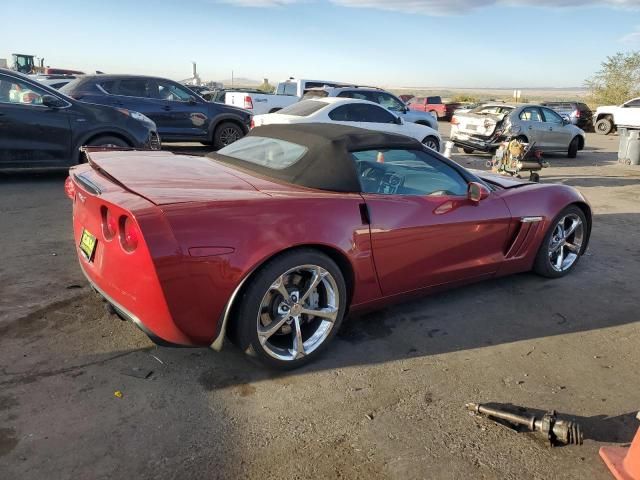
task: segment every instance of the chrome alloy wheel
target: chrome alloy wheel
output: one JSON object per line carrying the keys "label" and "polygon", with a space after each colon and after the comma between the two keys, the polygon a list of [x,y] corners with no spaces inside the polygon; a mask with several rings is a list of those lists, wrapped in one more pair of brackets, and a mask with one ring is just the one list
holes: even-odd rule
{"label": "chrome alloy wheel", "polygon": [[549,243],[548,254],[550,263],[553,269],[558,272],[563,272],[569,269],[576,261],[580,255],[585,236],[585,228],[582,220],[576,213],[570,213],[559,220],[553,229]]}
{"label": "chrome alloy wheel", "polygon": [[336,282],[331,273],[317,265],[302,265],[290,269],[275,280],[264,295],[258,312],[257,325],[258,339],[265,352],[273,358],[283,361],[294,361],[308,355],[322,345],[329,335],[337,319],[340,305],[339,291]]}
{"label": "chrome alloy wheel", "polygon": [[236,141],[241,137],[237,129],[232,127],[225,127],[220,133],[220,141],[223,146],[227,146]]}
{"label": "chrome alloy wheel", "polygon": [[428,137],[424,142],[423,145],[430,149],[437,151],[439,150],[439,144],[436,138],[432,137]]}

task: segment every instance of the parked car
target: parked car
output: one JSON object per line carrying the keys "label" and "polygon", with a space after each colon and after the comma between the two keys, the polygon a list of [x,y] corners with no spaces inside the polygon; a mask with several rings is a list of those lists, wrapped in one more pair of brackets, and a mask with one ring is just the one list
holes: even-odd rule
{"label": "parked car", "polygon": [[139,112],[79,102],[54,89],[17,72],[0,68],[0,168],[56,167],[74,165],[81,161],[80,147],[84,145],[130,147],[141,149],[160,149],[160,142],[154,122]]}
{"label": "parked car", "polygon": [[250,92],[243,90],[227,91],[224,103],[245,109],[256,115],[276,112],[297,102],[311,89],[326,86],[332,86],[345,85],[338,82],[298,79],[290,78],[289,80],[279,83],[275,93],[255,92]]}
{"label": "parked car", "polygon": [[568,118],[573,125],[575,125],[584,130],[593,130],[593,113],[585,103],[581,102],[544,102],[540,105],[550,108],[558,113],[562,116]]}
{"label": "parked car", "polygon": [[640,128],[640,97],[628,101],[619,106],[602,106],[597,108],[593,118],[596,133],[606,135],[613,132],[619,126],[627,126]]}
{"label": "parked car", "polygon": [[[122,318],[131,320],[157,343],[220,349],[227,335],[244,351],[273,368],[292,369],[316,359],[336,334],[346,313],[386,306],[410,296],[420,296],[447,287],[532,270],[545,277],[560,278],[574,270],[588,246],[593,216],[586,199],[575,188],[560,184],[535,184],[494,174],[467,170],[408,137],[324,123],[258,127],[239,141],[205,158],[158,152],[153,154],[89,152],[91,163],[72,168],[64,190],[73,201],[73,230],[80,267],[88,280]],[[482,308],[475,319],[482,322]]]}
{"label": "parked car", "polygon": [[255,116],[253,121],[255,127],[274,124],[329,123],[362,128],[410,136],[432,149],[439,151],[443,144],[440,134],[434,129],[428,126],[405,121],[380,105],[369,101],[348,98],[328,97],[309,100],[303,100],[296,104],[274,113]]}
{"label": "parked car", "polygon": [[439,119],[450,119],[456,109],[460,107],[460,103],[447,103],[445,104],[440,96],[430,96],[426,97],[415,97],[409,101],[408,105],[411,110],[434,113]]}
{"label": "parked car", "polygon": [[156,124],[163,142],[188,141],[196,141],[219,148],[231,143],[247,133],[252,115],[247,111],[229,106],[208,102],[191,90],[179,83],[164,78],[130,75],[87,75],[72,82],[61,88],[62,92],[78,100],[89,103],[101,104],[138,111],[152,119]]}
{"label": "parked car", "polygon": [[405,102],[401,100],[394,95],[382,89],[372,87],[368,87],[348,86],[350,87],[330,87],[312,88],[307,91],[302,99],[325,98],[329,97],[348,98],[352,98],[366,100],[383,106],[402,118],[406,121],[428,126],[438,131],[438,122],[437,118],[434,114],[430,113],[416,111],[409,109]]}
{"label": "parked car", "polygon": [[455,145],[462,147],[467,154],[477,150],[485,152],[495,151],[506,138],[517,138],[525,143],[535,142],[535,148],[545,152],[566,152],[569,158],[575,158],[578,152],[585,147],[585,134],[583,130],[569,123],[568,119],[562,118],[557,112],[545,107],[530,104],[518,105],[496,104],[485,104],[465,114],[455,115],[451,121],[451,132],[450,136]]}

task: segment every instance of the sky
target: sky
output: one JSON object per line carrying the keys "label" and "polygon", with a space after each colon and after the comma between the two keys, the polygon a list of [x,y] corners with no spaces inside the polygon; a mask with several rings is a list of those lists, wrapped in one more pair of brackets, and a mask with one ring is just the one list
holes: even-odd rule
{"label": "sky", "polygon": [[27,8],[22,2],[4,2],[0,18],[0,58],[10,58],[11,53],[26,53],[45,58],[45,65],[82,70],[157,75],[179,80],[191,77],[191,61],[196,61],[202,80],[224,80],[234,76],[260,80],[267,77],[272,85],[289,77],[350,82],[391,87],[509,88],[581,87],[608,55],[640,49],[640,0],[150,0],[31,0]]}

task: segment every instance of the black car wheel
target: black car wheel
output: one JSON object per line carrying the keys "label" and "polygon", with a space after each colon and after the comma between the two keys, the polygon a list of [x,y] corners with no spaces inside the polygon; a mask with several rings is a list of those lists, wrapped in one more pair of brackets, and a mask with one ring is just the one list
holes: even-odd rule
{"label": "black car wheel", "polygon": [[347,296],[344,278],[339,268],[329,257],[315,250],[305,249],[282,255],[265,264],[250,280],[243,293],[238,299],[238,307],[230,329],[230,337],[244,351],[269,367],[284,370],[294,369],[309,362],[321,353],[337,332],[346,310]]}
{"label": "black car wheel", "polygon": [[613,130],[614,126],[612,120],[609,118],[602,118],[596,122],[595,129],[596,133],[603,135],[609,135]]}
{"label": "black car wheel", "polygon": [[111,136],[101,136],[94,139],[87,143],[87,146],[112,147],[122,147],[126,148],[130,146],[128,143],[120,138]]}
{"label": "black car wheel", "polygon": [[558,278],[566,275],[573,269],[586,249],[587,244],[588,226],[584,212],[578,207],[573,205],[564,209],[552,222],[544,238],[536,257],[533,270],[539,275],[550,278]]}
{"label": "black car wheel", "polygon": [[576,158],[578,153],[580,141],[578,137],[574,137],[576,138],[573,138],[569,146],[568,151],[568,155],[567,153],[568,158]]}
{"label": "black car wheel", "polygon": [[218,149],[222,148],[234,142],[245,135],[243,131],[238,125],[230,122],[222,122],[216,129],[214,135],[214,147]]}

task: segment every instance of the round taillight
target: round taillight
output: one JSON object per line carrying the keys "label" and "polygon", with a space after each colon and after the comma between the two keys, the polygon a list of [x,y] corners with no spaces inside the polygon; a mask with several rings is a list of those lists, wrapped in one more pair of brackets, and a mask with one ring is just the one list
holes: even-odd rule
{"label": "round taillight", "polygon": [[71,200],[75,200],[75,186],[72,179],[68,176],[65,181],[64,185],[64,189],[66,194]]}
{"label": "round taillight", "polygon": [[118,225],[117,218],[113,214],[107,207],[104,206],[101,208],[102,212],[102,223],[103,233],[105,240],[109,241],[113,239],[117,233]]}
{"label": "round taillight", "polygon": [[133,252],[137,248],[140,235],[138,227],[131,218],[127,216],[123,216],[120,220],[120,239],[122,247],[126,252]]}

